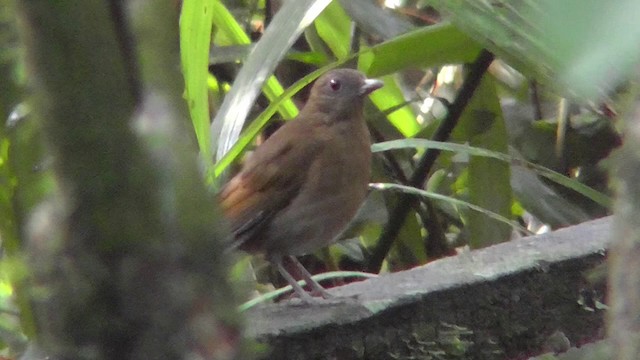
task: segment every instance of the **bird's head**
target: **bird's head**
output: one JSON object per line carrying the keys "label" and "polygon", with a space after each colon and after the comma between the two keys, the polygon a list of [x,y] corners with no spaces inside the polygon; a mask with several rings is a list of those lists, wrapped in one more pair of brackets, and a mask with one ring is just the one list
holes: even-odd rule
{"label": "bird's head", "polygon": [[321,76],[314,84],[311,91],[307,105],[305,105],[304,111],[313,111],[322,113],[328,115],[333,119],[344,119],[362,112],[363,100],[367,95],[383,86],[382,81],[375,79],[367,79],[360,71],[349,69],[337,69],[328,72]]}

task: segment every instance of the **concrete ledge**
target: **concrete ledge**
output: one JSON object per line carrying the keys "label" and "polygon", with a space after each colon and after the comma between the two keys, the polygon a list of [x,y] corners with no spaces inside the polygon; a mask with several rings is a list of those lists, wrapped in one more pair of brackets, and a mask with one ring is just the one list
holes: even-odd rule
{"label": "concrete ledge", "polygon": [[582,273],[603,262],[610,237],[612,219],[608,217],[541,235],[525,238],[433,262],[418,268],[340,287],[330,291],[339,298],[304,306],[296,301],[258,307],[247,312],[248,336],[270,346],[269,359],[518,359],[543,353],[547,339],[560,333],[568,339],[571,345],[580,345],[603,337],[603,312],[584,305],[592,302],[591,296],[602,296],[603,289],[588,289]]}

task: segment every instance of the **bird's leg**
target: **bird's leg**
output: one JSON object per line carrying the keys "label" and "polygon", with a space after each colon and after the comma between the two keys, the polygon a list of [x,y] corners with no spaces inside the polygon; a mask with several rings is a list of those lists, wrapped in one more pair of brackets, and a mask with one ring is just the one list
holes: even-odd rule
{"label": "bird's leg", "polygon": [[312,294],[316,296],[320,296],[325,299],[332,297],[332,295],[327,292],[321,285],[312,278],[312,276],[306,269],[299,261],[295,256],[288,255],[288,257],[297,267],[306,283],[310,286],[312,290]]}
{"label": "bird's leg", "polygon": [[293,277],[286,269],[283,265],[282,260],[282,256],[278,255],[272,255],[269,260],[276,266],[280,273],[283,277],[292,287],[295,292],[299,296],[302,301],[309,303],[313,301],[311,296],[301,287]]}

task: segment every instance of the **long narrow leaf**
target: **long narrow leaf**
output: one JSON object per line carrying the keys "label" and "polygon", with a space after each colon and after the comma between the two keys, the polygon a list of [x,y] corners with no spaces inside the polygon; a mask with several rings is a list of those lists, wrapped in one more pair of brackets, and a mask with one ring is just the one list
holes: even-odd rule
{"label": "long narrow leaf", "polygon": [[580,194],[605,207],[611,207],[612,203],[612,199],[606,195],[599,192],[585,185],[554,171],[547,168],[522,159],[515,158],[509,155],[476,147],[460,144],[441,142],[424,139],[404,139],[372,144],[372,152],[379,152],[397,149],[416,148],[432,148],[444,151],[448,151],[465,153],[469,155],[490,157],[516,165],[532,169],[540,175],[545,177],[556,183],[564,186]]}
{"label": "long narrow leaf", "polygon": [[[265,95],[272,101],[282,94],[283,90],[274,78],[270,76],[278,63],[301,33],[320,13],[330,2],[330,0],[300,0],[286,2],[274,18],[270,26],[268,26],[264,34],[241,69],[214,120],[211,127],[212,146],[215,147],[216,159],[221,159],[231,148],[238,138],[250,109],[254,102],[264,82],[269,79],[265,88]],[[280,107],[286,117],[291,118],[298,113],[290,99],[284,99],[284,105],[288,104],[294,108]],[[232,18],[225,17],[223,24],[229,24]],[[220,1],[215,1],[219,8],[223,7]]]}
{"label": "long narrow leaf", "polygon": [[386,190],[399,191],[405,193],[433,199],[447,202],[454,205],[466,207],[479,212],[491,218],[506,224],[508,224],[514,228],[527,234],[532,234],[530,231],[523,227],[517,222],[509,219],[501,215],[481,207],[468,202],[451,197],[408,186],[390,183],[371,183],[369,186],[374,189],[379,190]]}
{"label": "long narrow leaf", "polygon": [[214,166],[214,174],[216,178],[241,154],[243,150],[259,133],[266,124],[270,117],[276,112],[279,105],[286,100],[299,91],[305,86],[309,84],[323,73],[342,64],[339,62],[328,65],[313,72],[301,79],[285,90],[281,96],[271,102],[269,106],[252,122],[224,156],[217,161]]}
{"label": "long narrow leaf", "polygon": [[471,62],[476,58],[481,48],[478,43],[452,25],[446,23],[420,28],[378,45],[372,48],[372,52],[362,56],[358,66],[372,76],[379,76],[388,74],[411,67],[428,67],[446,64]]}
{"label": "long narrow leaf", "polygon": [[[451,139],[457,142],[467,142],[472,146],[502,153],[508,153],[508,138],[505,123],[496,88],[495,80],[491,77],[485,75],[475,91],[471,100],[465,109],[452,135]],[[469,158],[465,179],[469,202],[497,213],[508,218],[512,218],[513,191],[511,185],[511,168],[508,164],[493,158],[474,156]],[[471,248],[481,248],[493,243],[506,241],[511,237],[512,229],[504,224],[490,220],[476,212],[468,212],[465,216],[465,224],[469,232],[468,242]]]}
{"label": "long narrow leaf", "polygon": [[211,159],[210,145],[211,141],[209,129],[209,107],[207,95],[208,60],[211,41],[212,15],[211,0],[185,0],[183,4],[180,19],[180,33],[181,63],[185,84],[185,95],[200,151],[205,159]]}
{"label": "long narrow leaf", "polygon": [[[293,291],[292,285],[288,285],[261,295],[242,304],[237,308],[239,312],[244,312],[259,304],[275,299],[285,293]],[[356,278],[367,279],[376,277],[379,275],[364,272],[348,271],[335,271],[331,272],[326,272],[312,276],[312,280],[321,281],[335,279]],[[300,286],[304,286],[307,284],[303,279],[297,282]]]}

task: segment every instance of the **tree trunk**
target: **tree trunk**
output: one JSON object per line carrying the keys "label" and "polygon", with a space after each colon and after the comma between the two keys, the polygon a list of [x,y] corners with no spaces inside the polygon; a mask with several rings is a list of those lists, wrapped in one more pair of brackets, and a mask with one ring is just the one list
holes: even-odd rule
{"label": "tree trunk", "polygon": [[37,344],[52,358],[87,359],[172,359],[177,358],[228,359],[236,357],[239,334],[232,290],[226,280],[227,268],[219,245],[226,234],[221,225],[213,197],[208,194],[198,170],[195,144],[186,127],[188,123],[182,98],[183,84],[179,71],[178,15],[172,2],[87,0],[80,2],[37,1],[20,1],[19,12],[23,20],[22,35],[26,46],[35,114],[42,124],[49,151],[54,157],[53,169],[59,190],[53,200],[37,209],[29,222],[26,248],[31,269],[30,294],[36,318]]}
{"label": "tree trunk", "polygon": [[614,235],[610,253],[610,265],[609,284],[610,288],[609,335],[612,341],[612,348],[616,354],[615,359],[622,360],[634,360],[640,358],[640,87],[636,84],[633,90],[635,99],[630,111],[624,118],[624,133],[625,141],[622,149],[617,159],[617,188],[616,221],[614,227]]}

